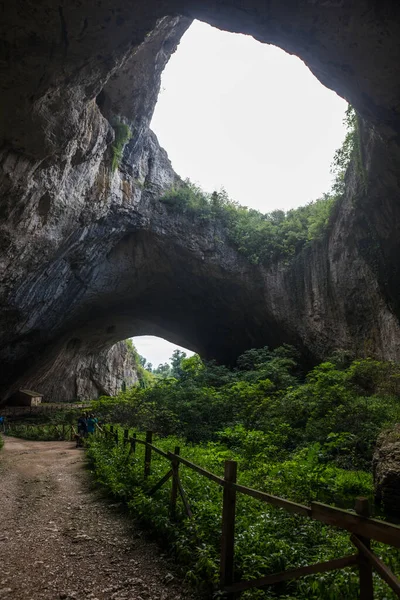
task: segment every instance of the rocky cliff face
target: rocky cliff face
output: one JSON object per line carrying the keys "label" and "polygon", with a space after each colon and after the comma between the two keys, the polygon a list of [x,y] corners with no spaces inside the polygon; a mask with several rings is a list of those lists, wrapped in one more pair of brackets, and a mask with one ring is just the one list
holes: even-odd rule
{"label": "rocky cliff face", "polygon": [[55,402],[71,401],[75,399],[82,400],[95,399],[102,395],[113,396],[119,393],[125,386],[130,387],[138,382],[137,366],[134,355],[130,351],[125,342],[121,341],[106,349],[98,351],[91,347],[85,349],[81,348],[79,341],[71,339],[67,346],[47,368],[35,372],[31,379],[27,378],[27,384],[39,388],[46,401]]}
{"label": "rocky cliff face", "polygon": [[[65,386],[65,396],[74,397],[78,387],[96,385],[97,357],[104,357],[114,343],[133,335],[155,334],[219,360],[229,360],[248,347],[289,342],[297,344],[311,360],[321,359],[338,346],[388,359],[400,360],[400,271],[397,264],[400,217],[399,188],[399,106],[400,8],[360,0],[349,5],[340,2],[310,3],[263,2],[254,0],[245,4],[231,2],[120,2],[116,0],[99,3],[95,11],[86,0],[65,4],[17,2],[5,12],[0,28],[2,55],[0,109],[0,301],[0,397],[6,398],[18,385],[43,386],[51,392]],[[321,81],[351,101],[363,117],[359,162],[348,173],[347,191],[332,221],[329,235],[301,253],[291,265],[278,264],[268,270],[250,264],[228,244],[217,223],[206,224],[169,212],[158,199],[178,178],[148,127],[159,90],[160,74],[193,16],[230,30],[250,33],[263,42],[274,43],[302,57]],[[128,124],[133,132],[117,171],[111,168],[115,122]],[[86,384],[77,384],[79,377],[71,374],[71,351],[75,362],[72,371],[85,374]]]}
{"label": "rocky cliff face", "polygon": [[382,507],[386,515],[392,518],[400,519],[400,507],[399,503],[400,491],[400,425],[398,425],[390,431],[386,431],[379,436],[373,459],[373,464],[375,495],[376,502]]}

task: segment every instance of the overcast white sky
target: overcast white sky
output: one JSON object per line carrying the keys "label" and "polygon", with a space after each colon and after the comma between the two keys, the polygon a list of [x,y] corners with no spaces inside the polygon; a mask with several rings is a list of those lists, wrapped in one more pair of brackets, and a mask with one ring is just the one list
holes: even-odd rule
{"label": "overcast white sky", "polygon": [[186,352],[187,356],[193,355],[193,352],[171,343],[164,339],[153,336],[139,336],[132,339],[139,353],[146,358],[148,362],[152,363],[153,367],[156,367],[160,364],[164,364],[165,362],[169,362],[174,350],[177,348],[182,351]]}
{"label": "overcast white sky", "polygon": [[[224,32],[196,20],[183,37],[177,51],[172,57],[163,73],[161,91],[151,125],[161,144],[167,151],[175,171],[183,178],[188,177],[208,191],[224,187],[232,199],[266,213],[277,208],[286,210],[308,203],[329,190],[331,182],[330,167],[334,152],[342,143],[345,133],[342,122],[347,103],[333,92],[322,86],[301,60],[273,46],[262,44],[247,36]],[[168,360],[176,346],[163,343],[149,335],[133,339],[138,351],[156,366]]]}
{"label": "overcast white sky", "polygon": [[320,83],[299,58],[290,55],[278,48],[257,42],[251,37],[221,31],[196,20],[186,33],[163,73],[161,91],[152,122],[152,127],[169,156],[173,166],[180,176],[190,178],[210,192],[224,186],[230,196],[241,203],[268,212],[274,209],[288,209],[310,202],[328,190],[331,182],[330,167],[334,152],[341,144],[345,133],[342,123],[347,103]]}

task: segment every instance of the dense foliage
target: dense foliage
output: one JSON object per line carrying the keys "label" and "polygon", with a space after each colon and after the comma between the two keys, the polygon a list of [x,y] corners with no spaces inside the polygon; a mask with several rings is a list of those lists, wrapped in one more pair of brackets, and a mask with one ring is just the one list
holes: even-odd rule
{"label": "dense foliage", "polygon": [[[341,196],[344,190],[344,177],[358,139],[357,118],[355,111],[350,106],[346,113],[345,121],[348,131],[342,146],[335,154],[332,166],[332,172],[335,177],[331,191],[320,198],[304,206],[286,212],[278,210],[265,214],[238,204],[230,199],[224,190],[207,193],[187,179],[181,186],[173,187],[159,200],[171,210],[177,211],[202,221],[212,221],[221,228],[227,237],[252,263],[269,265],[279,260],[289,260],[310,242],[322,236],[328,225],[332,209],[336,200]],[[216,243],[220,241],[216,233]]]}
{"label": "dense foliage", "polygon": [[297,363],[298,358],[295,348],[285,346],[272,350],[266,348],[248,351],[239,358],[237,369],[212,364],[204,364],[197,355],[182,360],[179,377],[156,379],[150,387],[134,387],[115,398],[102,398],[94,403],[95,410],[111,421],[153,430],[161,435],[178,435],[192,442],[221,441],[229,447],[245,449],[252,438],[262,437],[263,452],[270,458],[275,447],[279,461],[290,458],[294,452],[302,452],[310,448],[327,461],[344,468],[369,469],[375,440],[382,429],[400,419],[400,405],[398,398],[400,387],[400,367],[394,363],[363,359],[352,360],[345,353],[337,352],[331,359],[315,367],[304,377]]}
{"label": "dense foliage", "polygon": [[[172,189],[161,198],[162,202],[172,209],[204,221],[209,220],[220,226],[228,238],[252,263],[269,265],[279,260],[290,259],[310,241],[319,237],[327,226],[329,218],[335,199],[333,195],[326,194],[320,199],[286,213],[282,210],[278,210],[265,214],[238,204],[229,199],[224,190],[208,194],[187,179],[181,187]],[[223,242],[216,236],[216,241]]]}
{"label": "dense foliage", "polygon": [[[159,433],[156,445],[168,451],[180,445],[182,456],[218,474],[222,474],[224,459],[236,459],[239,466],[239,482],[304,504],[319,501],[351,509],[357,495],[373,497],[371,459],[375,441],[380,431],[400,419],[400,365],[368,359],[354,359],[345,352],[338,351],[327,361],[315,367],[306,376],[299,368],[297,351],[288,345],[273,350],[266,348],[247,351],[238,360],[236,369],[203,363],[197,355],[182,359],[175,377],[156,378],[149,387],[135,387],[115,398],[102,398],[94,403],[94,408],[105,420]],[[168,513],[169,484],[150,497],[146,493],[168,470],[164,459],[154,456],[152,476],[147,480],[143,480],[143,453],[141,445],[134,456],[128,454],[128,447],[115,447],[104,439],[93,439],[90,445],[89,454],[97,479],[115,496],[126,501],[136,517],[158,534],[173,551],[191,581],[210,585],[218,581],[218,554],[221,519],[221,491],[217,486],[182,467],[182,480],[195,516],[194,525],[181,511],[177,522],[171,522]],[[236,546],[236,576],[244,579],[258,577],[287,568],[330,559],[352,552],[348,534],[259,503],[247,497],[239,497],[237,511]],[[350,568],[243,594],[244,598],[356,599],[358,592],[358,577]],[[399,552],[375,544],[375,549],[397,573],[400,569]],[[378,579],[375,583],[376,597],[382,600],[394,597]]]}

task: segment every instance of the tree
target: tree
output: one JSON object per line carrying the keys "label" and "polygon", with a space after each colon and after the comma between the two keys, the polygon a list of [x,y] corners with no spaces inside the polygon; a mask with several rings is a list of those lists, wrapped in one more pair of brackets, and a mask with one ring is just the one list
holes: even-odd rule
{"label": "tree", "polygon": [[167,377],[171,376],[171,366],[167,363],[163,363],[165,364],[159,364],[157,368],[153,370],[153,374],[157,375],[161,377]]}
{"label": "tree", "polygon": [[182,374],[181,361],[187,357],[186,353],[179,350],[180,349],[175,349],[170,359],[171,367],[171,375],[176,378],[180,378]]}

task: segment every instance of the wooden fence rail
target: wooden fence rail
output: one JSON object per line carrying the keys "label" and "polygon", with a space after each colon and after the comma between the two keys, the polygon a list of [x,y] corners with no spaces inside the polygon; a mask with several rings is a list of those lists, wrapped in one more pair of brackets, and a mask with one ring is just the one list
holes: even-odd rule
{"label": "wooden fence rail", "polygon": [[71,441],[75,439],[76,432],[75,427],[71,424],[53,424],[49,423],[43,424],[26,423],[24,424],[6,423],[4,426],[4,431],[5,435],[35,439],[36,438],[32,435],[34,432],[39,434],[39,439],[45,438],[58,441]]}
{"label": "wooden fence rail", "polygon": [[[178,495],[180,494],[187,517],[192,519],[193,515],[180,479],[179,466],[182,465],[223,487],[222,524],[220,562],[220,589],[225,593],[227,598],[237,598],[239,593],[251,588],[261,587],[318,573],[350,567],[357,567],[359,572],[360,590],[360,600],[374,600],[372,571],[374,570],[400,598],[400,581],[371,549],[371,540],[400,548],[400,527],[394,524],[371,518],[367,498],[357,498],[355,505],[355,513],[316,502],[309,507],[261,491],[246,487],[237,483],[237,461],[225,461],[225,472],[223,478],[216,475],[180,456],[179,448],[175,448],[174,452],[166,452],[154,446],[151,432],[147,432],[145,441],[140,439],[135,435],[129,438],[129,430],[125,430],[122,442],[112,426],[108,429],[101,429],[101,433],[117,443],[130,444],[130,455],[135,453],[137,444],[145,445],[144,477],[148,477],[151,472],[152,451],[170,462],[171,467],[161,480],[148,492],[151,496],[172,478],[170,501],[170,519],[176,519],[176,508]],[[324,562],[284,571],[253,580],[234,582],[235,509],[237,492],[243,494],[290,512],[351,532],[350,538],[358,553]]]}
{"label": "wooden fence rail", "polygon": [[90,408],[90,403],[80,402],[82,403],[44,403],[34,406],[0,406],[0,415],[4,417],[24,417],[30,415],[43,415],[41,414],[51,415],[52,413],[85,411]]}

